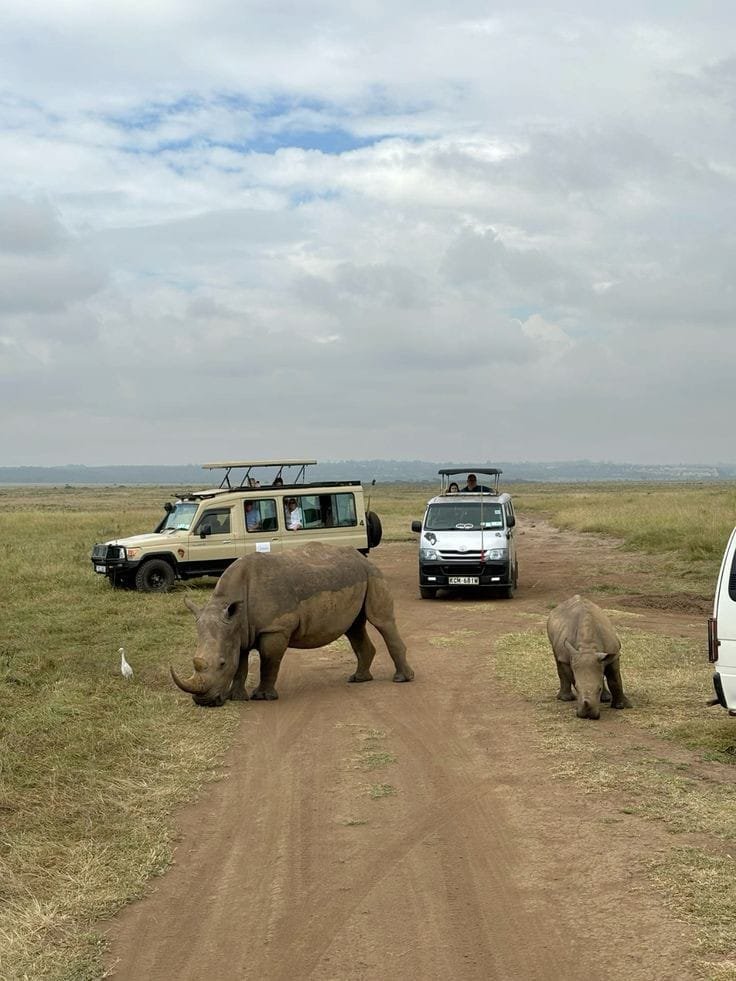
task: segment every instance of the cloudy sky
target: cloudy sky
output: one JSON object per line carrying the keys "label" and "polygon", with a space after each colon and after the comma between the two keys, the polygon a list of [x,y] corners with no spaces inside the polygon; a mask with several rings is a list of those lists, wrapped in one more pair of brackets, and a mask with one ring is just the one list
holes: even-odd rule
{"label": "cloudy sky", "polygon": [[4,0],[0,20],[0,465],[167,463],[267,457],[550,460],[580,458],[640,462],[736,460],[730,435],[736,356],[736,8],[730,0],[620,0],[616,3],[438,0],[261,0]]}

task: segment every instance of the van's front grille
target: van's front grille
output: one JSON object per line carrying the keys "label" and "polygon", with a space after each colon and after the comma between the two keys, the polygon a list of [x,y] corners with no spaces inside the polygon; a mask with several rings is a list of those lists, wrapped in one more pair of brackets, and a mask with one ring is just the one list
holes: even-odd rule
{"label": "van's front grille", "polygon": [[478,563],[481,559],[481,550],[470,550],[463,552],[458,550],[442,549],[439,554],[442,560],[454,562],[473,562]]}

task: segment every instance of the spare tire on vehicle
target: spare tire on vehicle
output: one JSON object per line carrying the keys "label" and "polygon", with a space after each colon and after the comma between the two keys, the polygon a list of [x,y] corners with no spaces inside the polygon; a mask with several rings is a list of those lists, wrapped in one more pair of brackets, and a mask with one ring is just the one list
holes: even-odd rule
{"label": "spare tire on vehicle", "polygon": [[365,514],[368,548],[376,548],[380,544],[382,537],[382,527],[381,522],[377,514],[369,510]]}

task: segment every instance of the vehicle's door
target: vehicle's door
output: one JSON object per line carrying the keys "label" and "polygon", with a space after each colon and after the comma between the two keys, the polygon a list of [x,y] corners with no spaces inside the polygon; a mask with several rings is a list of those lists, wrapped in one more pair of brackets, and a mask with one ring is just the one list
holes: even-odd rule
{"label": "vehicle's door", "polygon": [[189,571],[204,574],[218,574],[244,553],[244,546],[236,535],[233,509],[236,505],[219,505],[213,502],[204,509],[197,519],[191,530],[188,543],[188,557],[187,566]]}
{"label": "vehicle's door", "polygon": [[510,500],[505,502],[504,507],[504,517],[507,529],[507,533],[510,570],[516,570],[517,566],[515,525],[515,515],[512,502]]}

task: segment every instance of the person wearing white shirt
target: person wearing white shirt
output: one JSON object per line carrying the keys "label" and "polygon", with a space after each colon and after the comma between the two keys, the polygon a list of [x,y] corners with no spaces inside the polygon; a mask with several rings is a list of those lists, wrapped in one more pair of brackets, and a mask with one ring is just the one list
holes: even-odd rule
{"label": "person wearing white shirt", "polygon": [[286,526],[288,530],[298,530],[303,528],[303,518],[301,508],[298,506],[295,498],[290,498],[285,501],[285,512]]}

